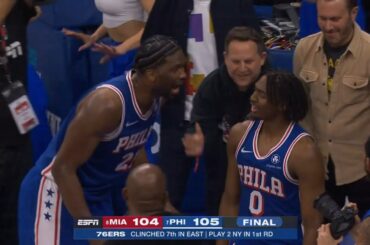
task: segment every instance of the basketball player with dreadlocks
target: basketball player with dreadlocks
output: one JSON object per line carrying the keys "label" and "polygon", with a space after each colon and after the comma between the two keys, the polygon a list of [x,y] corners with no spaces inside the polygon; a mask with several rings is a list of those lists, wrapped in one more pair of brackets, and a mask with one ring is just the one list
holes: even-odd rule
{"label": "basketball player with dreadlocks", "polygon": [[[145,155],[139,154],[149,135],[160,105],[160,97],[167,97],[179,92],[179,88],[185,76],[185,69],[186,59],[180,47],[171,38],[156,35],[150,38],[143,43],[136,56],[133,70],[127,73],[125,77],[121,76],[102,83],[91,90],[72,110],[65,120],[60,130],[36,164],[24,179],[21,187],[19,212],[20,226],[20,244],[88,244],[87,241],[73,241],[73,218],[109,215],[115,215],[112,198],[114,190],[118,190],[117,185],[122,185],[128,172],[134,164],[145,162]],[[90,244],[101,244],[101,241],[90,241]]]}
{"label": "basketball player with dreadlocks", "polygon": [[[255,86],[255,90],[250,99],[251,103],[251,111],[250,116],[254,119],[237,124],[232,128],[228,143],[228,168],[225,188],[220,207],[220,216],[298,216],[298,236],[296,240],[241,240],[230,244],[239,244],[257,245],[268,244],[301,245],[316,244],[317,231],[321,221],[319,213],[313,207],[314,199],[324,191],[324,168],[318,151],[309,135],[296,123],[305,117],[308,109],[307,97],[303,86],[295,76],[290,74],[272,72],[260,77]],[[303,239],[300,227],[302,222],[304,229]],[[225,244],[225,241],[218,241],[218,245]]]}

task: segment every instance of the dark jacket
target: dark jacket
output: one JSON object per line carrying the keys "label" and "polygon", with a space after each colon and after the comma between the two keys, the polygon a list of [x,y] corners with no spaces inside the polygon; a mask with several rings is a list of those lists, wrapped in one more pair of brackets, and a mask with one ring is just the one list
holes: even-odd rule
{"label": "dark jacket", "polygon": [[[193,0],[156,0],[146,25],[142,40],[143,40],[155,34],[160,34],[174,37],[186,53],[187,47],[187,40],[189,28],[189,17],[193,8]],[[215,34],[218,63],[221,65],[223,61],[224,41],[228,31],[235,26],[250,26],[259,30],[258,20],[257,20],[251,0],[212,0],[210,8]],[[179,96],[166,104],[162,110],[162,128],[168,128],[177,127],[183,121],[184,115],[184,108],[185,92],[183,88]]]}
{"label": "dark jacket", "polygon": [[192,121],[202,122],[209,121],[213,121],[218,124],[221,123],[223,118],[225,118],[227,123],[231,126],[238,122],[244,120],[250,109],[249,99],[253,91],[254,86],[251,86],[246,92],[240,92],[237,86],[228,74],[227,69],[225,65],[220,65],[222,66],[209,74],[203,81],[198,90],[193,102]]}
{"label": "dark jacket", "polygon": [[[229,75],[224,64],[219,68],[208,75],[201,84],[193,101],[192,121],[200,123],[205,139],[204,156],[206,165],[208,165],[208,169],[221,169],[218,174],[226,173],[226,166],[227,160],[226,145],[223,139],[225,135],[228,135],[229,131],[233,125],[244,120],[251,109],[249,99],[254,90],[254,86],[251,86],[247,91],[243,92],[239,91],[236,85]],[[224,181],[224,176],[220,176],[217,181]],[[217,175],[216,171],[213,175]]]}

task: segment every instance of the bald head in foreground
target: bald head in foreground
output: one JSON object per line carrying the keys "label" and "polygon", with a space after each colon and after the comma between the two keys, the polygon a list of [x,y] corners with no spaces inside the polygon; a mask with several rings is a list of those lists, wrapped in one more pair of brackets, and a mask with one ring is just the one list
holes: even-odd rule
{"label": "bald head in foreground", "polygon": [[[123,198],[125,199],[128,209],[128,215],[149,216],[170,216],[174,214],[165,211],[165,207],[168,197],[166,189],[166,178],[163,172],[158,166],[148,163],[144,163],[132,169],[126,181],[126,185],[123,190]],[[193,245],[200,245],[202,241],[198,240],[193,241],[187,240],[112,240],[106,241],[105,245],[179,245],[183,245],[191,243]]]}
{"label": "bald head in foreground", "polygon": [[128,211],[129,215],[160,215],[164,212],[165,204],[167,200],[168,195],[166,189],[166,178],[164,174],[161,169],[157,166],[149,163],[145,163],[140,165],[132,170],[129,175],[126,182],[126,186],[123,190],[123,196],[125,200],[128,207]]}

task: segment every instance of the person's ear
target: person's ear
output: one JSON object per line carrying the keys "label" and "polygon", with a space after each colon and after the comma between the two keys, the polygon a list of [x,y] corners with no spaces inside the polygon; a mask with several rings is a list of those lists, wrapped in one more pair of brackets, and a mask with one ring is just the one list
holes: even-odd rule
{"label": "person's ear", "polygon": [[128,190],[125,186],[122,191],[122,195],[123,199],[127,202],[129,198],[128,191]]}
{"label": "person's ear", "polygon": [[145,74],[147,78],[151,81],[154,81],[156,79],[157,75],[157,73],[155,69],[149,69],[145,71]]}
{"label": "person's ear", "polygon": [[358,11],[359,9],[357,5],[356,7],[352,8],[352,11],[351,9],[350,14],[352,22],[355,22],[356,20],[356,18],[358,14]]}
{"label": "person's ear", "polygon": [[165,191],[163,200],[165,204],[167,201],[169,201],[169,196],[168,191]]}
{"label": "person's ear", "polygon": [[227,52],[225,50],[223,53],[224,60],[226,60],[227,56]]}
{"label": "person's ear", "polygon": [[366,157],[365,160],[365,170],[369,176],[370,174],[370,158]]}
{"label": "person's ear", "polygon": [[261,58],[261,66],[265,65],[267,58],[267,52],[263,51],[265,52],[263,52],[260,54],[259,54]]}
{"label": "person's ear", "polygon": [[288,109],[287,108],[286,105],[279,105],[278,107],[279,111],[284,112]]}

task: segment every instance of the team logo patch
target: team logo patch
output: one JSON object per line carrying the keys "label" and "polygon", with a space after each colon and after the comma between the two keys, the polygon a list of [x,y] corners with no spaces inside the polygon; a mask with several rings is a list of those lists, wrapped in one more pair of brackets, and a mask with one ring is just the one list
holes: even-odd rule
{"label": "team logo patch", "polygon": [[271,156],[271,163],[276,164],[280,163],[280,156],[277,154],[275,154]]}

